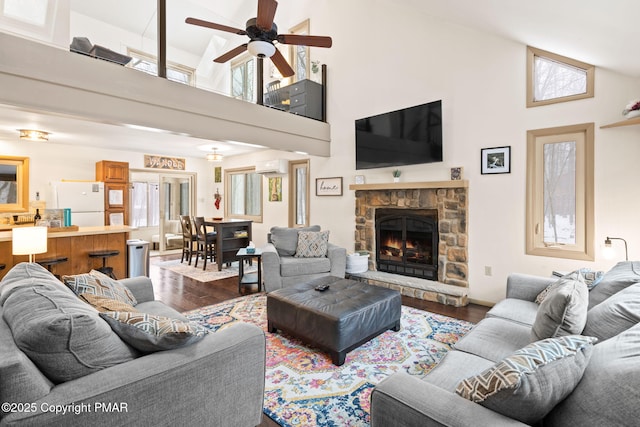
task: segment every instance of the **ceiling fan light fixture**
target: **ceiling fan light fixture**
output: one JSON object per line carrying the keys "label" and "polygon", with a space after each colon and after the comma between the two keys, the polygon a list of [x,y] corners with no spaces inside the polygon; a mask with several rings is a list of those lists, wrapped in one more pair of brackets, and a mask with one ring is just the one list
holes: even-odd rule
{"label": "ceiling fan light fixture", "polygon": [[247,49],[249,53],[256,57],[261,56],[266,57],[270,57],[274,54],[276,49],[273,44],[265,41],[255,40],[248,43]]}
{"label": "ceiling fan light fixture", "polygon": [[23,129],[19,129],[19,138],[21,139],[33,141],[39,141],[44,142],[48,141],[49,137],[49,133],[44,131],[39,130]]}

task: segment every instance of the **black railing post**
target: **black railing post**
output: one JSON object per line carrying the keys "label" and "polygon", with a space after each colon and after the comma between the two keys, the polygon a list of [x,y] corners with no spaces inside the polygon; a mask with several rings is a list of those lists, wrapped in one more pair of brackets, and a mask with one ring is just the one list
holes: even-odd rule
{"label": "black railing post", "polygon": [[158,52],[157,59],[157,71],[158,77],[166,78],[167,74],[166,66],[167,62],[166,53],[166,46],[167,42],[166,37],[166,0],[157,0],[157,34],[158,32],[157,47]]}
{"label": "black railing post", "polygon": [[263,105],[264,99],[263,92],[264,88],[263,79],[263,63],[264,61],[262,56],[257,56],[257,76],[256,81],[257,79],[256,96],[256,104]]}
{"label": "black railing post", "polygon": [[322,70],[322,121],[327,123],[327,68],[326,64],[322,64],[321,68]]}

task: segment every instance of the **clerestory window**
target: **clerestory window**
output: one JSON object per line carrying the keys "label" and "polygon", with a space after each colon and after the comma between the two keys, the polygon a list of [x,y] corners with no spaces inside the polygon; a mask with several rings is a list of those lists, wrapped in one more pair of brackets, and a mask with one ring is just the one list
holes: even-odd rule
{"label": "clerestory window", "polygon": [[559,55],[528,46],[527,51],[527,107],[532,107],[587,98],[594,96],[594,82],[595,66]]}

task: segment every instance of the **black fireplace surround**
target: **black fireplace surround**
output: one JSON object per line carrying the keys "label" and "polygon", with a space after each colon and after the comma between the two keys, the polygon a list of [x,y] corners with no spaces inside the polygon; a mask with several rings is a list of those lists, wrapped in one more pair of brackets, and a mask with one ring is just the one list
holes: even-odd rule
{"label": "black fireplace surround", "polygon": [[434,280],[438,280],[438,244],[439,240],[437,210],[433,209],[376,209],[375,214],[376,249],[376,262],[377,270],[397,274]]}

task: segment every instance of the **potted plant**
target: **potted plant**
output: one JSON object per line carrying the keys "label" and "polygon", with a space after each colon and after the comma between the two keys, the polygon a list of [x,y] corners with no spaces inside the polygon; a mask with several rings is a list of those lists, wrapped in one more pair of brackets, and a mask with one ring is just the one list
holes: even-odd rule
{"label": "potted plant", "polygon": [[398,169],[397,169],[392,172],[393,176],[394,182],[399,182],[399,179],[401,175],[401,171]]}

